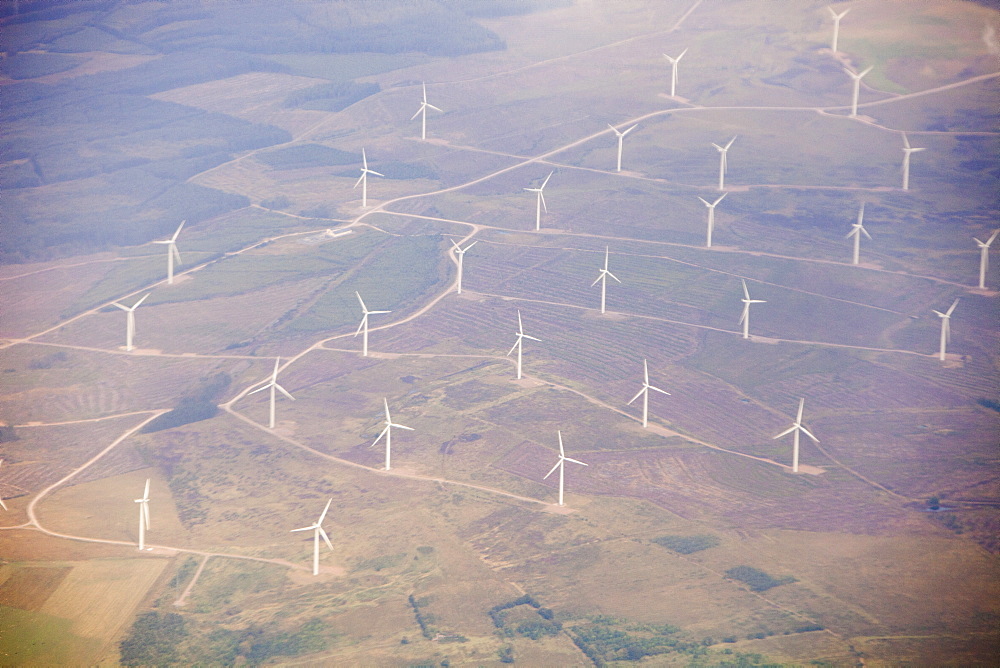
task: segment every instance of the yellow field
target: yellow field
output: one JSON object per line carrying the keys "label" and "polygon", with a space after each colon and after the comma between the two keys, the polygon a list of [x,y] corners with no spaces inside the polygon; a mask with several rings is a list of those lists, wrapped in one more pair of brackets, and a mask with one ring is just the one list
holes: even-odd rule
{"label": "yellow field", "polygon": [[95,560],[73,564],[73,569],[41,607],[40,612],[72,620],[72,632],[76,635],[108,641],[116,639],[133,618],[137,607],[170,561],[166,559],[150,558],[146,559],[121,559]]}

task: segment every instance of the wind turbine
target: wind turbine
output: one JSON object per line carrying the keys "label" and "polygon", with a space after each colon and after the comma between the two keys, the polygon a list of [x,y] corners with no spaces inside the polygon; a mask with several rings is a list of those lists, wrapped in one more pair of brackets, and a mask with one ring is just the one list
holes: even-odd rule
{"label": "wind turbine", "polygon": [[860,238],[862,234],[870,240],[872,239],[870,235],[863,225],[864,203],[862,203],[859,210],[857,222],[852,225],[852,230],[846,236],[846,238],[854,237],[853,252],[853,265],[859,265]]}
{"label": "wind turbine", "polygon": [[651,386],[649,382],[648,365],[644,358],[644,380],[643,385],[639,392],[628,402],[628,406],[641,396],[643,396],[643,428],[647,428],[648,418],[648,406],[649,390],[653,390],[661,393],[670,396],[670,393],[654,386]]}
{"label": "wind turbine", "polygon": [[438,111],[443,113],[442,110],[433,105],[427,103],[426,85],[424,82],[422,85],[423,93],[423,97],[421,105],[415,114],[411,117],[411,121],[415,119],[417,116],[422,115],[422,128],[421,139],[426,141],[426,112],[428,108]]}
{"label": "wind turbine", "polygon": [[386,447],[385,452],[385,470],[390,471],[391,455],[391,428],[396,427],[413,431],[413,428],[392,422],[386,398],[384,398],[385,411],[386,417],[386,426],[370,447],[375,446],[384,435]]}
{"label": "wind turbine", "polygon": [[1000,229],[993,232],[993,233],[985,243],[977,238],[974,238],[980,250],[979,289],[985,289],[985,279],[988,266],[988,255],[990,246],[1000,233]]}
{"label": "wind turbine", "polygon": [[354,336],[356,337],[358,334],[363,332],[363,356],[368,356],[368,317],[372,314],[383,314],[392,312],[390,311],[369,311],[363,301],[358,292],[356,290],[356,295],[363,311],[363,318]]}
{"label": "wind turbine", "polygon": [[606,294],[606,281],[608,277],[620,283],[622,282],[608,270],[608,253],[609,255],[608,247],[606,247],[605,261],[604,266],[600,271],[599,275],[591,285],[591,288],[599,282],[601,282],[601,313],[605,314]]}
{"label": "wind turbine", "polygon": [[944,314],[936,310],[932,311],[942,319],[941,325],[940,344],[939,360],[944,361],[946,357],[946,345],[950,338],[950,318],[959,301],[957,298]]}
{"label": "wind turbine", "polygon": [[853,118],[857,116],[857,110],[861,79],[869,73],[873,69],[872,65],[860,73],[856,73],[852,70],[845,67],[844,71],[852,77],[853,81],[853,87],[852,110],[850,116]]}
{"label": "wind turbine", "polygon": [[323,512],[315,523],[309,526],[293,530],[291,532],[309,531],[312,530],[314,534],[313,569],[313,575],[318,575],[319,569],[319,540],[321,536],[332,552],[333,547],[326,532],[321,526],[332,502],[332,497],[326,505]]}
{"label": "wind turbine", "polygon": [[554,172],[551,172],[544,180],[540,187],[536,188],[524,188],[525,191],[533,192],[537,193],[536,208],[536,231],[540,230],[540,218],[543,208],[547,214],[547,209],[544,198],[543,191],[546,185]]}
{"label": "wind turbine", "polygon": [[801,397],[796,420],[791,427],[774,437],[774,439],[780,438],[790,433],[794,433],[793,440],[793,463],[792,467],[793,473],[798,473],[799,469],[799,447],[800,449],[799,436],[800,432],[805,434],[815,442],[819,444],[819,440],[802,425],[802,420],[804,404],[804,398]]}
{"label": "wind turbine", "polygon": [[135,318],[134,313],[138,306],[152,293],[148,293],[130,307],[127,307],[117,302],[113,302],[113,305],[126,312],[127,316],[126,339],[126,351],[132,351],[133,347],[133,341],[135,330]]}
{"label": "wind turbine", "polygon": [[714,209],[725,197],[729,193],[723,193],[720,197],[716,199],[714,203],[710,203],[701,197],[697,198],[702,201],[708,209],[707,238],[706,247],[711,247],[712,243],[712,237],[714,226]]}
{"label": "wind turbine", "polygon": [[850,11],[850,7],[839,14],[836,13],[830,5],[827,8],[833,18],[834,22],[833,38],[832,39],[831,49],[834,53],[838,53],[838,45],[840,22],[843,17]]}
{"label": "wind turbine", "polygon": [[671,87],[671,97],[675,97],[676,87],[678,79],[678,63],[688,50],[686,47],[680,55],[674,58],[664,54],[662,55],[672,64]]}
{"label": "wind turbine", "polygon": [[[2,498],[0,498],[0,507],[1,507],[6,511],[8,511],[8,509]],[[0,459],[0,465],[2,465],[3,461],[4,460]]]}
{"label": "wind turbine", "polygon": [[902,168],[903,172],[903,181],[902,190],[908,190],[910,163],[910,158],[912,153],[926,150],[926,148],[912,148],[905,133],[902,134],[904,145],[903,151],[904,155]]}
{"label": "wind turbine", "polygon": [[737,137],[735,135],[724,147],[714,143],[711,145],[716,148],[720,154],[719,190],[724,190],[724,178],[727,171],[727,152]]}
{"label": "wind turbine", "polygon": [[522,345],[523,339],[528,339],[541,342],[541,340],[531,336],[524,334],[520,312],[518,311],[518,319],[519,329],[517,333],[516,332],[517,339],[514,345],[506,355],[509,356],[517,349],[517,379],[521,379],[522,375]]}
{"label": "wind turbine", "polygon": [[757,300],[751,299],[748,290],[745,279],[741,279],[744,293],[744,297],[741,301],[743,302],[744,306],[739,322],[743,325],[743,339],[749,339],[749,323],[750,305],[753,303],[766,303],[766,300]]}
{"label": "wind turbine", "polygon": [[179,253],[176,246],[176,241],[186,221],[182,221],[177,229],[170,239],[155,241],[152,243],[164,244],[168,246],[168,284],[173,284],[173,274],[175,257],[177,263],[180,264],[181,260]]}
{"label": "wind turbine", "polygon": [[465,252],[466,252],[478,242],[478,240],[473,242],[463,249],[454,240],[450,240],[454,247],[453,251],[456,255],[458,259],[457,294],[462,294],[463,261]]}
{"label": "wind turbine", "polygon": [[558,506],[564,506],[564,472],[565,462],[570,462],[586,466],[588,466],[588,464],[565,456],[563,444],[561,435],[561,431],[557,431],[559,440],[560,451],[559,460],[549,472],[543,478],[543,480],[548,478],[557,468],[559,471],[559,497]]}
{"label": "wind turbine", "polygon": [[363,165],[360,176],[354,187],[355,189],[359,184],[362,185],[363,204],[363,208],[367,208],[367,175],[372,174],[377,176],[384,177],[384,175],[375,171],[368,169],[365,149],[363,147]]}
{"label": "wind turbine", "polygon": [[139,532],[138,551],[145,551],[145,532],[150,529],[149,501],[150,479],[146,479],[144,491],[142,498],[133,500],[139,504]]}
{"label": "wind turbine", "polygon": [[608,124],[609,127],[613,130],[617,137],[618,142],[617,149],[617,171],[621,172],[621,166],[623,146],[623,140],[624,136],[636,128],[637,124],[630,127],[624,131],[620,131],[612,125]]}
{"label": "wind turbine", "polygon": [[279,366],[280,358],[276,359],[272,376],[269,382],[261,387],[248,393],[248,396],[255,393],[270,388],[270,401],[269,424],[269,429],[274,429],[275,425],[275,414],[276,394],[275,390],[279,391],[289,399],[295,401],[294,397],[280,385],[277,382],[277,377]]}

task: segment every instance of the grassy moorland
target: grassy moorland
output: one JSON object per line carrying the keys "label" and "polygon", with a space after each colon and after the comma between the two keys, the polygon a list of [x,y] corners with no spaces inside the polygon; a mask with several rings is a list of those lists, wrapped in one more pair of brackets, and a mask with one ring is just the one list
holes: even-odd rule
{"label": "grassy moorland", "polygon": [[[3,221],[0,315],[0,459],[0,625],[0,650],[19,663],[219,664],[308,662],[347,665],[900,665],[987,664],[994,656],[998,607],[996,444],[1000,401],[995,267],[977,290],[978,249],[997,219],[996,58],[983,26],[1000,25],[996,10],[952,0],[855,1],[842,25],[839,55],[829,51],[830,21],[824,5],[625,0],[619,3],[395,0],[376,9],[356,3],[114,3],[20,2],[21,14],[0,16]],[[719,143],[734,137],[711,248],[705,248],[706,200],[718,198]],[[136,498],[151,480],[149,552],[139,555]],[[849,119],[850,85],[844,67],[874,68],[862,88],[858,119]],[[165,285],[165,240],[184,218],[175,283]],[[791,426],[800,398],[805,404],[800,474],[792,473]],[[311,573],[312,524],[330,499],[318,576]],[[130,304],[150,293],[136,313],[135,352],[124,351],[126,315],[110,302]],[[865,204],[861,266],[851,266],[848,232]],[[937,359],[941,311],[957,299],[946,360]],[[360,356],[358,291],[372,310],[368,358]],[[281,362],[275,428],[269,430],[267,381],[279,355]],[[557,505],[558,430],[568,457],[564,508]],[[391,471],[384,471],[384,400],[395,423]],[[754,297],[748,341],[739,332],[743,279]],[[643,361],[653,384],[647,430],[640,423]],[[914,146],[908,191],[901,190],[902,131]],[[363,148],[371,170],[366,210],[355,187]],[[684,51],[677,98],[670,98],[668,55]],[[526,334],[522,380],[514,380],[518,312]],[[604,248],[609,251],[608,314],[598,311]],[[532,192],[551,171],[538,234]],[[428,142],[419,141],[421,81],[429,97]],[[450,242],[462,240],[466,252],[461,296]],[[620,174],[610,125],[628,128]]]}

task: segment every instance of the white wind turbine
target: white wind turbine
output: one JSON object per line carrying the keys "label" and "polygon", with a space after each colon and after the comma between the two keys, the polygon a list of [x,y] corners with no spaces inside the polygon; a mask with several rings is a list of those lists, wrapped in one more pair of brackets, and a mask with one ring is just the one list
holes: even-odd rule
{"label": "white wind turbine", "polygon": [[176,245],[176,241],[186,221],[182,221],[177,229],[170,239],[155,241],[152,243],[164,244],[168,246],[168,284],[173,284],[174,262],[176,257],[176,262],[180,265],[181,259]]}
{"label": "white wind turbine", "polygon": [[362,185],[363,205],[362,203],[363,208],[367,208],[367,175],[372,174],[377,176],[384,177],[384,175],[375,171],[368,169],[365,148],[362,149],[363,157],[363,166],[361,171],[361,175],[353,188],[357,188],[358,185]]}
{"label": "white wind turbine", "polygon": [[743,302],[744,306],[739,322],[743,325],[743,339],[749,339],[749,333],[750,305],[754,303],[766,303],[766,300],[757,300],[751,299],[748,290],[745,280],[741,278],[744,295],[744,297],[741,301]]}
{"label": "white wind turbine", "polygon": [[990,247],[993,242],[1000,234],[1000,230],[995,230],[985,243],[977,238],[974,238],[980,250],[979,289],[985,289],[985,281],[988,264],[988,255]]}
{"label": "white wind turbine", "polygon": [[152,293],[148,293],[130,307],[128,307],[113,301],[113,305],[126,312],[127,316],[126,337],[126,351],[132,351],[133,347],[133,341],[135,330],[135,318],[134,313],[138,306]]}
{"label": "white wind turbine", "polygon": [[458,268],[457,269],[457,294],[462,294],[462,289],[463,265],[464,254],[479,241],[474,241],[465,248],[461,248],[454,240],[450,240],[454,247],[453,250],[457,257]]}
{"label": "white wind turbine", "polygon": [[714,201],[716,202],[711,203],[700,197],[697,198],[702,201],[708,209],[707,238],[706,247],[711,247],[712,243],[712,238],[714,226],[714,211],[716,206],[725,198],[728,193],[724,193]]}
{"label": "white wind turbine", "polygon": [[420,107],[410,120],[414,120],[418,116],[422,115],[422,126],[421,139],[426,141],[426,112],[428,108],[438,111],[443,113],[441,109],[427,102],[426,83],[422,84],[423,94],[422,102]]}
{"label": "white wind turbine", "polygon": [[279,384],[277,382],[280,358],[276,359],[272,376],[268,383],[259,388],[248,393],[248,396],[266,389],[270,389],[269,427],[272,430],[275,426],[275,418],[276,390],[279,391],[289,399],[295,401],[294,397]]}
{"label": "white wind turbine", "polygon": [[950,318],[959,301],[957,298],[944,314],[936,310],[932,311],[942,319],[941,325],[940,344],[939,360],[945,361],[946,356],[946,345],[950,338]]}
{"label": "white wind turbine", "polygon": [[912,148],[909,143],[906,134],[902,133],[904,145],[903,151],[904,155],[902,167],[903,174],[902,189],[907,191],[909,188],[909,182],[910,160],[911,154],[920,151],[927,150],[923,147],[919,148]]}
{"label": "white wind turbine", "polygon": [[649,390],[653,390],[661,393],[670,396],[670,393],[649,384],[648,364],[644,358],[644,378],[643,385],[639,392],[628,402],[628,406],[641,396],[643,396],[643,428],[647,428],[648,418],[648,408]]}
{"label": "white wind turbine", "polygon": [[146,479],[145,486],[142,498],[133,500],[139,504],[139,530],[138,551],[145,551],[145,533],[150,527],[149,501],[150,479]]}
{"label": "white wind turbine", "polygon": [[559,497],[558,506],[564,506],[564,474],[565,462],[570,462],[586,466],[589,465],[579,460],[566,457],[565,454],[561,435],[561,431],[557,431],[559,440],[560,451],[559,460],[549,472],[543,478],[543,480],[548,478],[557,468],[559,471]]}
{"label": "white wind turbine", "polygon": [[321,536],[332,552],[333,547],[326,532],[321,526],[332,502],[332,498],[330,498],[318,520],[313,524],[309,526],[293,530],[290,532],[313,531],[314,535],[313,566],[313,575],[318,575],[319,571],[319,540]]}
{"label": "white wind turbine", "polygon": [[727,152],[737,137],[735,135],[724,147],[714,143],[712,145],[720,154],[720,161],[719,184],[718,188],[720,191],[724,189],[724,178],[728,168],[727,165]]}
{"label": "white wind turbine", "polygon": [[665,54],[662,55],[672,64],[671,87],[671,97],[675,97],[678,78],[678,63],[688,50],[686,47],[680,55],[674,58]]}
{"label": "white wind turbine", "polygon": [[372,311],[368,310],[359,293],[356,290],[356,295],[363,311],[363,318],[354,336],[356,337],[359,333],[363,333],[363,356],[368,356],[368,317],[372,314],[383,314],[392,312],[390,311]]}
{"label": "white wind turbine", "polygon": [[862,203],[859,210],[857,222],[852,225],[852,230],[846,236],[847,238],[854,237],[853,252],[853,258],[852,265],[859,265],[860,243],[860,238],[862,234],[870,240],[873,239],[863,225],[864,203]]}
{"label": "white wind turbine", "polygon": [[537,188],[524,188],[525,191],[533,192],[537,193],[536,204],[536,231],[540,230],[540,217],[543,209],[547,214],[547,209],[544,198],[543,192],[544,188],[553,174],[555,172],[550,172],[541,185]]}
{"label": "white wind turbine", "polygon": [[850,11],[849,7],[839,14],[836,13],[830,5],[827,8],[831,15],[834,21],[834,26],[831,49],[834,53],[838,53],[838,44],[840,24],[841,19]]}
{"label": "white wind turbine", "polygon": [[522,345],[523,339],[528,339],[541,342],[541,340],[531,336],[524,334],[520,311],[518,309],[518,319],[519,329],[516,333],[517,339],[511,350],[506,354],[509,356],[517,349],[517,379],[521,379],[522,375]]}
{"label": "white wind turbine", "polygon": [[873,69],[872,65],[860,73],[856,73],[852,70],[845,67],[844,71],[852,77],[853,81],[853,86],[852,109],[850,116],[852,118],[857,116],[857,109],[860,90],[860,85],[861,79],[869,73]]}
{"label": "white wind turbine", "polygon": [[591,285],[591,288],[599,282],[601,282],[601,313],[605,314],[606,294],[606,281],[608,277],[620,283],[622,282],[608,270],[609,251],[607,246],[606,248],[604,267],[600,271],[599,275]]}
{"label": "white wind turbine", "polygon": [[819,440],[802,425],[802,420],[804,404],[804,398],[801,397],[796,420],[791,427],[774,437],[774,439],[780,438],[790,433],[794,433],[793,440],[793,462],[792,469],[794,473],[798,473],[799,469],[799,451],[800,447],[799,436],[800,432],[805,434],[815,442],[819,444]]}
{"label": "white wind turbine", "polygon": [[[1,496],[0,498],[0,507],[1,507],[6,511],[8,511],[8,509]],[[0,465],[2,465],[3,461],[4,460],[0,459]]]}
{"label": "white wind turbine", "polygon": [[612,125],[608,124],[609,127],[613,130],[617,137],[617,171],[621,172],[621,166],[623,146],[623,140],[624,136],[636,128],[637,124],[630,127],[624,131],[620,131]]}
{"label": "white wind turbine", "polygon": [[391,428],[395,427],[413,431],[413,428],[392,422],[386,398],[384,398],[386,421],[386,426],[370,447],[376,445],[385,435],[385,470],[389,472],[391,461]]}

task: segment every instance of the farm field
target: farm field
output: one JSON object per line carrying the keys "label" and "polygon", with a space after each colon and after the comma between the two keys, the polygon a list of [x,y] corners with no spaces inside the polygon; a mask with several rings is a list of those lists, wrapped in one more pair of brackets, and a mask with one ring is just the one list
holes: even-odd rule
{"label": "farm field", "polygon": [[[993,665],[1000,654],[1000,452],[1000,274],[992,257],[979,288],[980,244],[998,225],[1000,11],[966,0],[845,1],[838,51],[830,49],[832,20],[825,4],[669,0],[386,3],[383,14],[362,3],[222,3],[22,3],[0,12],[0,118],[11,131],[0,150],[1,222],[10,225],[0,247],[0,514],[0,654],[16,664],[482,666]],[[848,74],[867,69],[854,116]],[[864,221],[858,266],[852,265],[852,225]],[[137,301],[132,350],[126,350],[127,307]],[[182,219],[169,282],[166,245]],[[668,57],[683,53],[674,97]],[[908,184],[902,188],[903,147],[913,145]],[[801,425],[795,470],[790,430]],[[706,205],[716,201],[710,246]],[[357,178],[368,167],[366,207]],[[599,281],[607,259],[606,313]],[[139,549],[142,507],[151,512]],[[426,91],[426,140],[418,109]]]}

